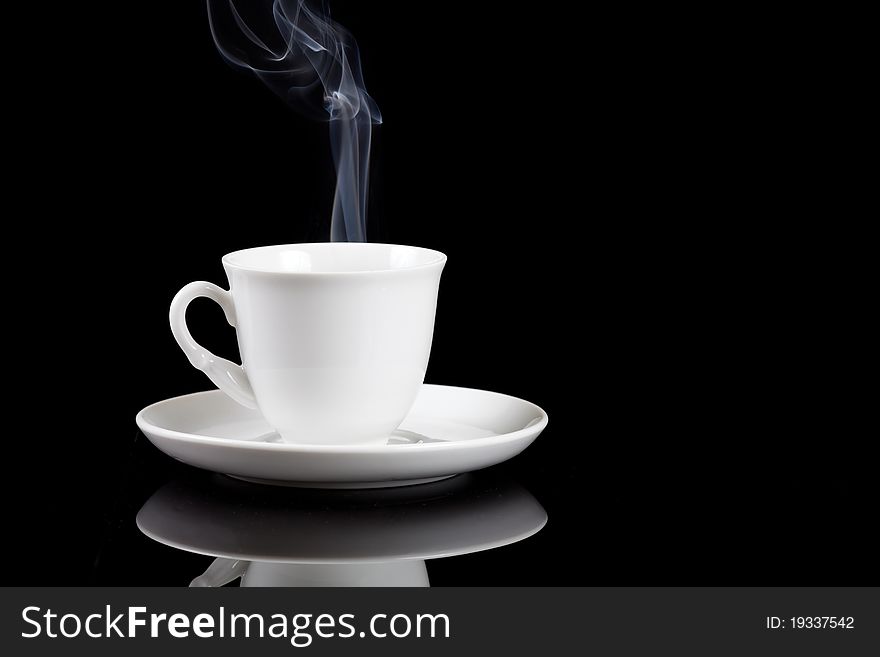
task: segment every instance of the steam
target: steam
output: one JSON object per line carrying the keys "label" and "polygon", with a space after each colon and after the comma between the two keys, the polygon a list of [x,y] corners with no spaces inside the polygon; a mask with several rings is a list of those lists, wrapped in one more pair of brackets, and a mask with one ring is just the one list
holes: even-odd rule
{"label": "steam", "polygon": [[312,118],[329,120],[331,147],[337,176],[331,223],[331,241],[366,241],[367,188],[372,125],[382,121],[377,105],[365,90],[357,45],[351,34],[329,17],[329,9],[323,1],[319,9],[313,9],[314,2],[306,0],[207,0],[208,19],[215,44],[224,58],[233,65],[250,70],[293,108]]}

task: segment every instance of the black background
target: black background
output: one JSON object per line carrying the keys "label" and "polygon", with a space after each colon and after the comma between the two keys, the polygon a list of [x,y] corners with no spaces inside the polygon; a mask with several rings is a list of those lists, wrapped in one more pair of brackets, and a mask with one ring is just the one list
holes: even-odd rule
{"label": "black background", "polygon": [[[684,30],[673,16],[642,13],[574,19],[561,8],[514,9],[506,4],[334,2],[334,17],[358,36],[367,87],[384,115],[374,137],[369,240],[427,246],[447,253],[428,382],[497,390],[533,401],[549,411],[551,426],[528,451],[499,469],[529,489],[548,511],[549,523],[539,535],[509,548],[431,563],[432,584],[860,584],[877,575],[869,537],[877,500],[866,412],[877,403],[868,387],[872,294],[853,190],[866,180],[841,147],[858,139],[860,88],[821,56],[804,48],[796,61],[757,26],[745,45],[708,20],[698,32]],[[219,257],[247,246],[327,239],[333,183],[326,125],[300,118],[253,77],[228,67],[214,49],[202,3],[191,1],[127,8],[75,32],[73,47],[48,54],[52,66],[39,68],[30,119],[11,126],[31,143],[14,167],[25,205],[13,217],[22,237],[6,248],[26,259],[7,270],[9,351],[22,391],[9,397],[5,496],[15,530],[3,548],[14,567],[5,578],[15,584],[175,584],[194,576],[180,554],[139,537],[132,518],[142,501],[167,478],[193,475],[154,450],[134,429],[135,412],[153,401],[211,387],[178,350],[168,329],[167,309],[174,292],[192,279],[225,283]],[[236,355],[234,336],[216,306],[199,301],[190,310],[192,331],[211,351]],[[678,27],[667,37],[657,33],[660,18]]]}

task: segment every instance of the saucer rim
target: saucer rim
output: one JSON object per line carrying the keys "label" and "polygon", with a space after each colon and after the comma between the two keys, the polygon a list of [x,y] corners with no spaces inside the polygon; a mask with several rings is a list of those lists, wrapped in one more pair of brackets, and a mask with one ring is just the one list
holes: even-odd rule
{"label": "saucer rim", "polygon": [[280,557],[276,555],[257,554],[232,550],[219,550],[202,548],[196,545],[167,538],[142,526],[139,511],[136,521],[137,528],[143,535],[159,544],[193,554],[217,558],[238,559],[252,562],[313,565],[350,563],[365,564],[383,563],[401,561],[426,561],[468,555],[508,546],[529,539],[542,531],[548,523],[548,515],[545,509],[543,517],[537,525],[520,534],[505,536],[501,538],[481,543],[464,544],[454,548],[431,551],[389,551],[369,554],[364,556],[327,557],[323,558],[312,555]]}
{"label": "saucer rim", "polygon": [[[144,415],[152,409],[191,398],[210,395],[226,395],[218,389],[196,392],[164,399],[147,406],[137,413],[135,420],[139,429],[147,436],[151,432],[165,439],[248,450],[261,450],[285,452],[324,453],[330,452],[349,453],[360,453],[407,452],[413,450],[432,452],[467,449],[510,442],[542,433],[549,423],[549,416],[545,410],[532,402],[508,394],[468,387],[425,383],[423,387],[454,389],[506,398],[533,408],[539,416],[539,421],[512,432],[460,441],[392,445],[356,444],[313,444],[257,442],[232,438],[220,438],[183,432],[158,426],[145,420]],[[237,403],[230,399],[230,403]]]}

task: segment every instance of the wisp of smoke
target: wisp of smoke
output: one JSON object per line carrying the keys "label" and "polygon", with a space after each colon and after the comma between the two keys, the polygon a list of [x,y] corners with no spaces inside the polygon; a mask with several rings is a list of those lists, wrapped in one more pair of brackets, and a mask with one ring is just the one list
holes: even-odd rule
{"label": "wisp of smoke", "polygon": [[331,19],[325,2],[318,7],[306,0],[207,0],[209,22],[214,41],[220,53],[230,64],[250,70],[295,109],[310,117],[329,120],[331,146],[337,177],[331,224],[331,241],[365,241],[368,175],[372,124],[382,123],[378,107],[365,90],[357,45],[351,34]]}

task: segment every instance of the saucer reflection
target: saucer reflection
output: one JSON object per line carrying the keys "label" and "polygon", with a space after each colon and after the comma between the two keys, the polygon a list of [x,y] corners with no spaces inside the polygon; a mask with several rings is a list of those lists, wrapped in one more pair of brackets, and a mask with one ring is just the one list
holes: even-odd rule
{"label": "saucer reflection", "polygon": [[429,586],[426,560],[473,553],[515,543],[536,534],[548,520],[545,510],[529,492],[515,482],[490,480],[478,475],[462,475],[448,480],[412,487],[351,491],[297,491],[256,486],[218,476],[200,482],[174,481],[160,488],[138,512],[137,525],[148,538],[177,549],[217,557],[207,570],[192,581],[191,586],[222,586],[240,577],[242,586]]}

